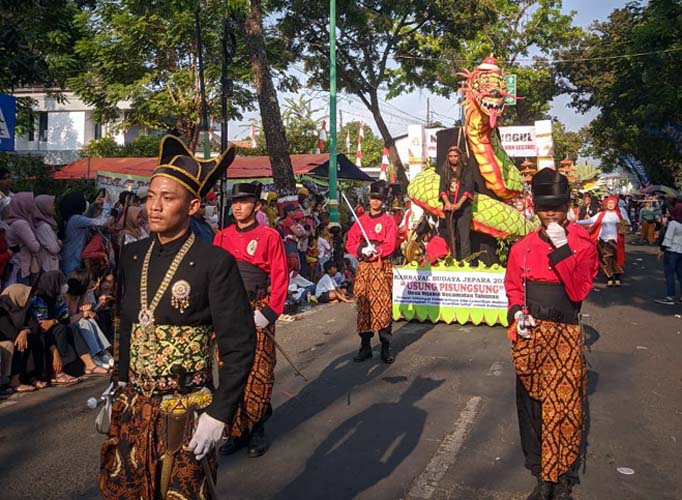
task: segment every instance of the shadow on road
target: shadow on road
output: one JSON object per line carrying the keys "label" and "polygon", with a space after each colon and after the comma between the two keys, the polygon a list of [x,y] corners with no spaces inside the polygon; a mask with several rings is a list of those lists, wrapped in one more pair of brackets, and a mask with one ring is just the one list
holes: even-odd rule
{"label": "shadow on road", "polygon": [[274,498],[280,500],[299,498],[314,499],[344,499],[353,498],[392,473],[401,462],[417,447],[429,412],[414,405],[430,392],[439,387],[445,380],[417,377],[403,394],[398,402],[374,404],[365,410],[343,422],[323,441],[308,460],[304,471],[279,492]]}

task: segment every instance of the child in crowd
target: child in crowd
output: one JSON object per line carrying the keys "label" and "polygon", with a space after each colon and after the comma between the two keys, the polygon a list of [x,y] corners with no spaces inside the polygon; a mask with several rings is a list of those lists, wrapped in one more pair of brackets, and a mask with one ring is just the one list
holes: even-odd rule
{"label": "child in crowd", "polygon": [[315,292],[318,302],[325,303],[351,302],[346,295],[346,290],[338,286],[335,280],[335,276],[337,275],[337,267],[335,262],[330,261],[325,263],[324,268],[325,274],[321,277],[316,286]]}

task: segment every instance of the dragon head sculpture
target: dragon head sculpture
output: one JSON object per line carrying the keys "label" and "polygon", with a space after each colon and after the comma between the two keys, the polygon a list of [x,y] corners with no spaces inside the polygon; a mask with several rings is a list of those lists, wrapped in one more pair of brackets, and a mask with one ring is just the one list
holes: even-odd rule
{"label": "dragon head sculpture", "polygon": [[465,91],[468,97],[467,104],[476,106],[481,113],[489,118],[489,128],[495,128],[497,124],[497,119],[504,111],[507,94],[506,85],[503,71],[498,67],[495,57],[491,56],[485,58],[482,63],[470,72],[463,73],[466,79]]}

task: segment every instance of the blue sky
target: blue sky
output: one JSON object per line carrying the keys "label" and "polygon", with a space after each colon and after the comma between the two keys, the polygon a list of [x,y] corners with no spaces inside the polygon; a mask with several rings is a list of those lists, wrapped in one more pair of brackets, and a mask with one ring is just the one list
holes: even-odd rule
{"label": "blue sky", "polygon": [[[408,124],[423,122],[426,118],[427,99],[430,100],[431,109],[434,113],[434,119],[440,120],[446,123],[451,122],[455,114],[454,104],[452,100],[448,100],[425,91],[419,90],[382,103],[382,112],[393,136],[406,133]],[[574,20],[576,25],[586,27],[595,20],[604,21],[613,10],[624,6],[627,1],[605,0],[564,0],[563,7],[564,12],[577,11]],[[356,97],[339,94],[337,106],[343,122],[363,120],[376,131],[373,119],[362,103]],[[594,117],[594,112],[583,115],[578,114],[568,107],[568,99],[563,96],[553,100],[551,114],[559,118],[571,130],[577,130],[588,123]],[[245,119],[239,122],[232,121],[229,125],[230,139],[241,139],[248,135],[248,119],[254,119],[260,122],[259,112],[245,114]],[[324,109],[319,115],[328,114],[327,96],[320,92],[315,92],[318,97],[313,107]],[[298,63],[290,70],[303,78],[302,66]],[[279,98],[281,107],[285,98],[292,95],[280,93]],[[344,138],[339,138],[339,147],[343,148]]]}

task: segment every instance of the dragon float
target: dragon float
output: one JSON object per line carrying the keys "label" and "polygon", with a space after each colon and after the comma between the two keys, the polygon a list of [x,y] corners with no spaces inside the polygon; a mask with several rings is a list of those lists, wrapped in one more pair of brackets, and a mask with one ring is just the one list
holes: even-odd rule
{"label": "dragon float", "polygon": [[[497,124],[498,118],[504,111],[507,94],[504,73],[498,66],[494,57],[490,56],[472,71],[461,74],[466,77],[464,108],[465,117],[464,126],[458,131],[461,139],[457,141],[469,158],[469,168],[475,168],[476,190],[472,206],[472,231],[500,239],[522,236],[537,229],[539,222],[526,220],[523,213],[507,203],[523,193],[523,178],[514,163],[502,147]],[[443,217],[442,205],[439,196],[440,177],[435,167],[430,166],[415,176],[408,186],[408,194],[416,204],[431,214]]]}

